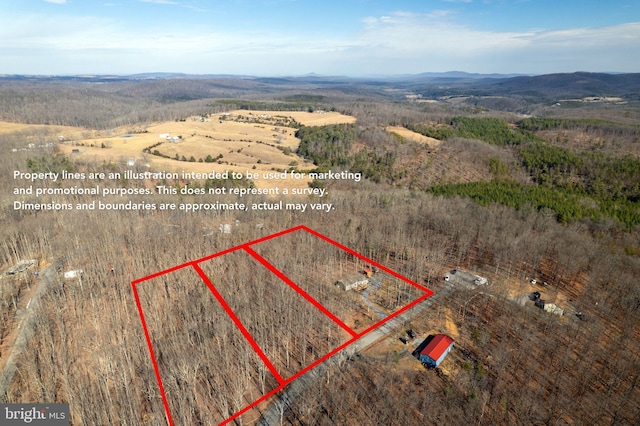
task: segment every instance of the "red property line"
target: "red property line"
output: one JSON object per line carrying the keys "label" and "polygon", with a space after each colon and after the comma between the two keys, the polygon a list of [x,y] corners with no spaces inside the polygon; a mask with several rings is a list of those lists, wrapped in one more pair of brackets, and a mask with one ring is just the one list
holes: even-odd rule
{"label": "red property line", "polygon": [[248,246],[243,249],[252,256],[279,278],[291,287],[312,304],[330,318],[338,325],[346,331],[352,336],[357,336],[357,333],[349,327],[335,315],[328,310],[311,296],[290,279],[283,273],[252,249]]}
{"label": "red property line", "polygon": [[236,246],[196,260],[191,261],[154,273],[142,278],[132,281],[134,285],[178,270],[221,256],[246,247],[251,245],[256,244],[281,236],[301,229],[305,229],[304,225],[300,225],[274,234],[273,234]]}
{"label": "red property line", "polygon": [[336,348],[319,359],[315,361],[297,373],[286,379],[284,381],[281,385],[258,399],[233,415],[220,424],[220,426],[227,424],[231,422],[246,412],[250,410],[283,389],[289,384],[296,379],[307,373],[312,369],[316,367],[349,346],[374,329],[416,305],[431,296],[433,293],[431,292],[424,295],[407,305],[403,308],[385,318]]}
{"label": "red property line", "polygon": [[[189,266],[193,267],[232,320],[274,376],[280,385],[223,421],[220,425],[229,423],[283,389],[291,382],[327,360],[371,331],[375,329],[433,295],[433,291],[420,285],[348,248],[303,225],[283,231],[192,261],[164,270],[132,282],[133,290],[156,375],[161,393],[166,416],[169,426],[174,426],[159,369],[136,286],[140,283]],[[295,290],[337,324],[347,331],[353,337],[295,374],[286,379],[280,375],[264,353],[198,264],[207,260],[227,254],[240,249],[244,250]],[[358,334],[293,282],[283,273],[252,249],[250,246],[299,230],[303,230],[371,264],[403,281],[408,283],[425,292],[425,294],[402,308],[379,321],[365,330]]]}
{"label": "red property line", "polygon": [[401,314],[424,300],[425,300],[433,295],[433,292],[428,292],[423,295],[405,306],[397,311],[382,319],[378,322],[374,324],[360,333],[357,337],[358,338],[362,337],[374,329],[379,327],[391,319]]}
{"label": "red property line", "polygon": [[245,248],[250,245],[256,244],[290,233],[302,229],[302,225],[300,225],[274,234],[266,236],[250,242],[245,243],[230,249],[217,253],[202,258],[188,263],[200,263],[214,258],[227,253],[240,249]]}
{"label": "red property line", "polygon": [[258,399],[219,424],[221,426],[229,423],[245,413],[283,389],[290,383],[325,361],[351,344],[360,337],[354,337],[336,348],[321,358],[317,360],[299,372],[285,380],[281,385]]}
{"label": "red property line", "polygon": [[343,250],[369,263],[401,280],[406,282],[410,284],[431,295],[433,294],[433,291],[417,283],[412,281],[390,269],[382,265],[343,245],[303,225],[296,227],[304,230],[325,241],[330,243]]}
{"label": "red property line", "polygon": [[229,316],[248,341],[279,383],[281,384],[285,381],[278,372],[260,347],[224,299],[221,294],[220,294],[204,272],[198,265],[194,263],[193,266],[196,271],[212,293],[225,310]]}
{"label": "red property line", "polygon": [[160,390],[165,411],[165,413],[169,426],[174,426],[169,407],[168,402],[159,370],[148,329],[142,308],[141,302],[139,296],[135,281],[133,284],[133,290],[136,303],[139,312],[145,336],[150,352],[153,366]]}
{"label": "red property line", "polygon": [[184,268],[192,266],[198,262],[205,260],[209,260],[238,250],[242,248],[242,245],[227,249],[209,256],[200,260],[195,261],[191,261],[166,269],[136,280],[131,283],[135,285],[145,281],[153,279]]}

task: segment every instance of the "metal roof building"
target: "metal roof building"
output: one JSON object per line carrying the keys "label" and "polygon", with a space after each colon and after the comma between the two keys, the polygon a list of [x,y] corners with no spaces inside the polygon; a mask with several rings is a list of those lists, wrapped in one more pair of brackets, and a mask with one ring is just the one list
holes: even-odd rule
{"label": "metal roof building", "polygon": [[430,367],[437,367],[451,350],[454,346],[454,341],[450,336],[443,334],[438,334],[425,346],[420,353],[420,361]]}

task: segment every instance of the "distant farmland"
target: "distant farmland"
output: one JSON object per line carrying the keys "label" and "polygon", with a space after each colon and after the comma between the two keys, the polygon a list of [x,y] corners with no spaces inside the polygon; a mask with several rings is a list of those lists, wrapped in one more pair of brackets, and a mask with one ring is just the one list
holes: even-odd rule
{"label": "distant farmland", "polygon": [[[296,129],[301,125],[314,126],[355,122],[355,118],[334,112],[239,111],[190,117],[182,121],[163,122],[133,129],[124,127],[108,132],[91,132],[90,137],[86,131],[80,139],[74,138],[61,145],[61,150],[70,156],[87,160],[149,165],[151,169],[178,170],[201,172],[227,170],[242,172],[247,170],[264,171],[295,167],[300,170],[313,169],[313,164],[295,154],[300,141],[295,136]],[[306,185],[306,180],[295,183]]]}

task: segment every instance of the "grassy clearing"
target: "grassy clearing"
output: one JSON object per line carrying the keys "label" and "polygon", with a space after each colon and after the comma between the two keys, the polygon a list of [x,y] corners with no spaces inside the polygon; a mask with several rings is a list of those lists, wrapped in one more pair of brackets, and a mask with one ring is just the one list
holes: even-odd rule
{"label": "grassy clearing", "polygon": [[421,144],[425,144],[431,147],[437,147],[441,141],[435,138],[426,136],[412,131],[401,126],[387,126],[386,131],[390,133],[395,134],[409,141],[416,142]]}
{"label": "grassy clearing", "polygon": [[[295,123],[310,126],[354,122],[355,118],[332,112],[239,111],[217,114],[205,118],[191,117],[183,121],[157,123],[138,129],[133,134],[130,128],[118,128],[109,134],[84,132],[84,138],[79,137],[59,146],[62,152],[75,158],[81,158],[94,161],[121,162],[134,159],[141,164],[149,164],[151,168],[173,171],[181,170],[199,172],[230,170],[244,173],[247,169],[256,172],[295,167],[301,170],[314,168],[313,164],[295,154],[300,142],[295,136]],[[288,182],[270,181],[258,181],[255,186],[270,186],[275,182],[288,186]],[[306,186],[307,180],[295,181],[297,186]],[[170,142],[166,137],[181,137],[177,142]],[[215,162],[204,162],[208,156],[215,158]],[[142,151],[152,146],[149,154]]]}

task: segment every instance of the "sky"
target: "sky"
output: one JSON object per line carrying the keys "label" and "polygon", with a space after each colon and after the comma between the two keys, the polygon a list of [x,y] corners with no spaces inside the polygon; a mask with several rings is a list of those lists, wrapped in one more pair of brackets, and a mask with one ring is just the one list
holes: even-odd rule
{"label": "sky", "polygon": [[582,71],[595,72],[640,72],[640,1],[634,0],[248,0],[3,0],[0,9],[0,74],[62,75],[111,74],[123,75],[150,72],[176,72],[192,74],[228,74],[262,76],[291,76],[311,73],[359,77],[430,72],[463,71],[472,73],[539,74]]}

